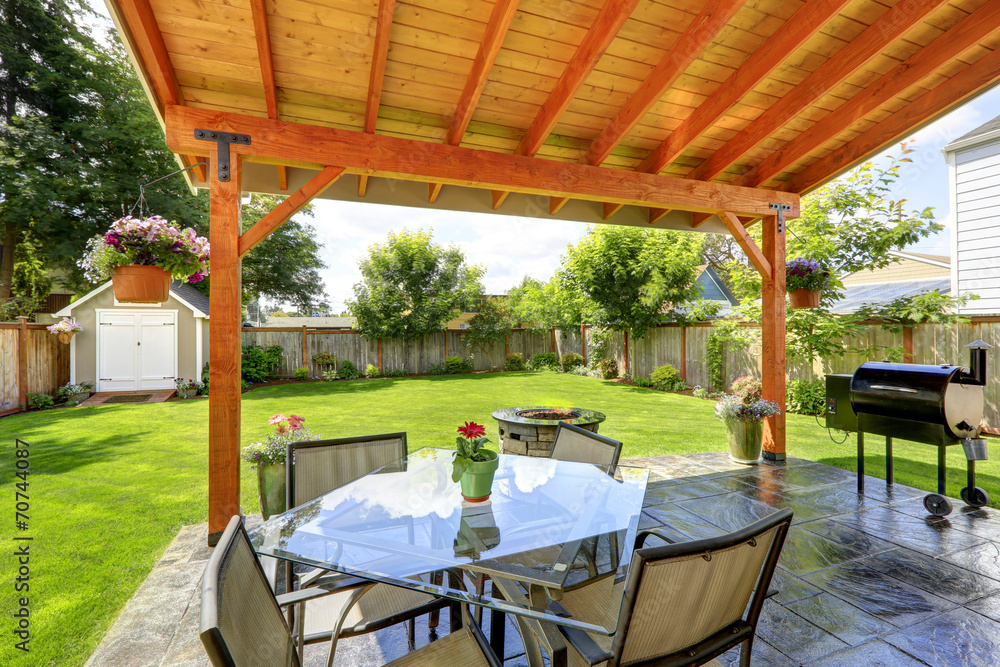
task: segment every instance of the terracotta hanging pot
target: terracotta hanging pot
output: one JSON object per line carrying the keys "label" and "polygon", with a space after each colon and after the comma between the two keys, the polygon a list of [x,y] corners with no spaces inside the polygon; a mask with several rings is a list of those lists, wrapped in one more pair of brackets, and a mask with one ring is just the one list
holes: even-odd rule
{"label": "terracotta hanging pot", "polygon": [[57,338],[61,343],[66,344],[70,343],[75,332],[57,332]]}
{"label": "terracotta hanging pot", "polygon": [[790,304],[791,308],[817,308],[820,303],[821,291],[812,291],[805,289],[797,289],[789,292]]}
{"label": "terracotta hanging pot", "polygon": [[118,266],[112,277],[114,293],[117,300],[121,302],[132,303],[161,303],[168,300],[171,275],[167,270],[154,266],[134,265]]}

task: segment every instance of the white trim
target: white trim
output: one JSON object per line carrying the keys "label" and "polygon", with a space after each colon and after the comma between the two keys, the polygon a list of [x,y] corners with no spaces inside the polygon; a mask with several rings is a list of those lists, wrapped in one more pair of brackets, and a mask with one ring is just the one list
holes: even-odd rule
{"label": "white trim", "polygon": [[195,337],[196,335],[195,348],[196,361],[195,376],[193,379],[200,381],[201,373],[204,365],[203,362],[203,330],[204,318],[199,318],[195,317]]}
{"label": "white trim", "polygon": [[[936,260],[920,256],[903,251],[889,251],[888,254],[902,259],[906,259],[944,268],[949,268],[952,266],[950,261],[946,261]],[[952,256],[954,257],[954,250]]]}
{"label": "white trim", "polygon": [[75,335],[71,338],[70,345],[70,384],[77,384],[76,363],[76,356],[77,358],[76,350],[77,338]]}
{"label": "white trim", "polygon": [[868,287],[880,285],[887,285],[909,283],[918,283],[945,280],[950,278],[947,276],[936,276],[932,277],[914,278],[894,280],[882,280],[875,282],[853,283],[848,283],[844,284],[845,289],[848,289],[856,287]]}
{"label": "white trim", "polygon": [[[951,294],[954,298],[959,296],[958,283],[959,256],[958,251],[958,233],[959,219],[957,202],[958,197],[956,156],[956,152],[944,152],[948,168],[949,202],[952,215],[952,226],[950,232],[950,251],[953,261],[950,268],[951,278]],[[965,309],[958,307],[955,314],[962,314]]]}
{"label": "white trim", "polygon": [[196,318],[200,318],[209,319],[209,314],[194,306],[180,296],[180,295],[172,289],[170,291],[170,295],[179,302],[186,306],[194,313]]}
{"label": "white trim", "polygon": [[941,149],[947,158],[956,152],[963,149],[972,147],[998,139],[1000,139],[1000,128],[989,132],[962,140],[958,140],[946,145]]}

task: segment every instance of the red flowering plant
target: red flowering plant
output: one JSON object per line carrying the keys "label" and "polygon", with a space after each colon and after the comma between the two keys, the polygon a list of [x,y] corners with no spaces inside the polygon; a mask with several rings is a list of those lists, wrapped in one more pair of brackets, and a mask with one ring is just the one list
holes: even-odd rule
{"label": "red flowering plant", "polygon": [[474,422],[465,422],[463,426],[459,426],[457,430],[460,435],[456,439],[456,449],[452,477],[456,483],[474,462],[483,462],[491,460],[493,453],[483,447],[490,440],[485,436],[485,427]]}
{"label": "red flowering plant", "polygon": [[274,432],[267,436],[264,441],[252,443],[242,449],[242,458],[256,468],[274,464],[280,464],[285,463],[286,455],[286,446],[291,443],[318,439],[322,437],[303,426],[304,418],[293,414],[287,416],[280,412],[269,419],[268,423],[276,427]]}

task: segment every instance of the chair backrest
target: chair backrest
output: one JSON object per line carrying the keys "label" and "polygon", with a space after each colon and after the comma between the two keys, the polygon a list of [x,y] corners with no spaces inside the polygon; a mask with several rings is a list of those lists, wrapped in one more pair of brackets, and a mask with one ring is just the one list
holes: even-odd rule
{"label": "chair backrest", "polygon": [[753,636],[764,600],[793,515],[791,509],[784,509],[732,534],[701,540],[637,549],[631,560],[617,629],[612,648],[614,665],[627,665],[656,659],[664,664],[699,664]]}
{"label": "chair backrest", "polygon": [[602,436],[578,426],[560,422],[557,427],[550,458],[559,460],[591,463],[600,466],[612,474],[618,462],[622,447],[621,442]]}
{"label": "chair backrest", "polygon": [[212,664],[217,667],[299,667],[300,663],[294,641],[239,517],[234,515],[214,550],[203,579],[201,613],[200,637]]}
{"label": "chair backrest", "polygon": [[379,435],[303,442],[289,444],[286,452],[287,497],[289,509],[314,499],[403,457],[407,454],[406,433],[392,433]]}

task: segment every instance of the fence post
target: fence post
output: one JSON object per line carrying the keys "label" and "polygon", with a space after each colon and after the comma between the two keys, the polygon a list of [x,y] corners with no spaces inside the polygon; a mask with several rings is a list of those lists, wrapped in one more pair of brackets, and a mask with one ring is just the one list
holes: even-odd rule
{"label": "fence post", "polygon": [[381,336],[378,340],[378,362],[379,372],[381,375],[383,371],[382,348],[382,340]]}
{"label": "fence post", "polygon": [[904,361],[906,363],[914,363],[913,348],[913,333],[914,331],[913,326],[903,326],[903,333]]}
{"label": "fence post", "polygon": [[18,340],[18,377],[19,399],[19,407],[22,412],[26,411],[28,406],[28,386],[27,377],[28,355],[28,348],[29,342],[27,324],[28,316],[17,316],[20,326]]}
{"label": "fence post", "polygon": [[680,328],[681,336],[680,374],[681,379],[687,381],[687,352],[686,329],[685,325],[681,324]]}
{"label": "fence post", "polygon": [[552,353],[557,353],[556,342],[555,329],[553,326],[550,330],[551,340],[551,347]]}
{"label": "fence post", "polygon": [[586,366],[587,362],[586,332],[586,326],[583,324],[580,325],[581,337],[581,347],[582,351],[583,365]]}
{"label": "fence post", "polygon": [[302,329],[301,359],[301,366],[308,367],[307,358],[307,326],[303,324]]}
{"label": "fence post", "polygon": [[628,332],[627,329],[624,333],[624,360],[625,372],[628,373],[629,371],[629,360],[628,337]]}

